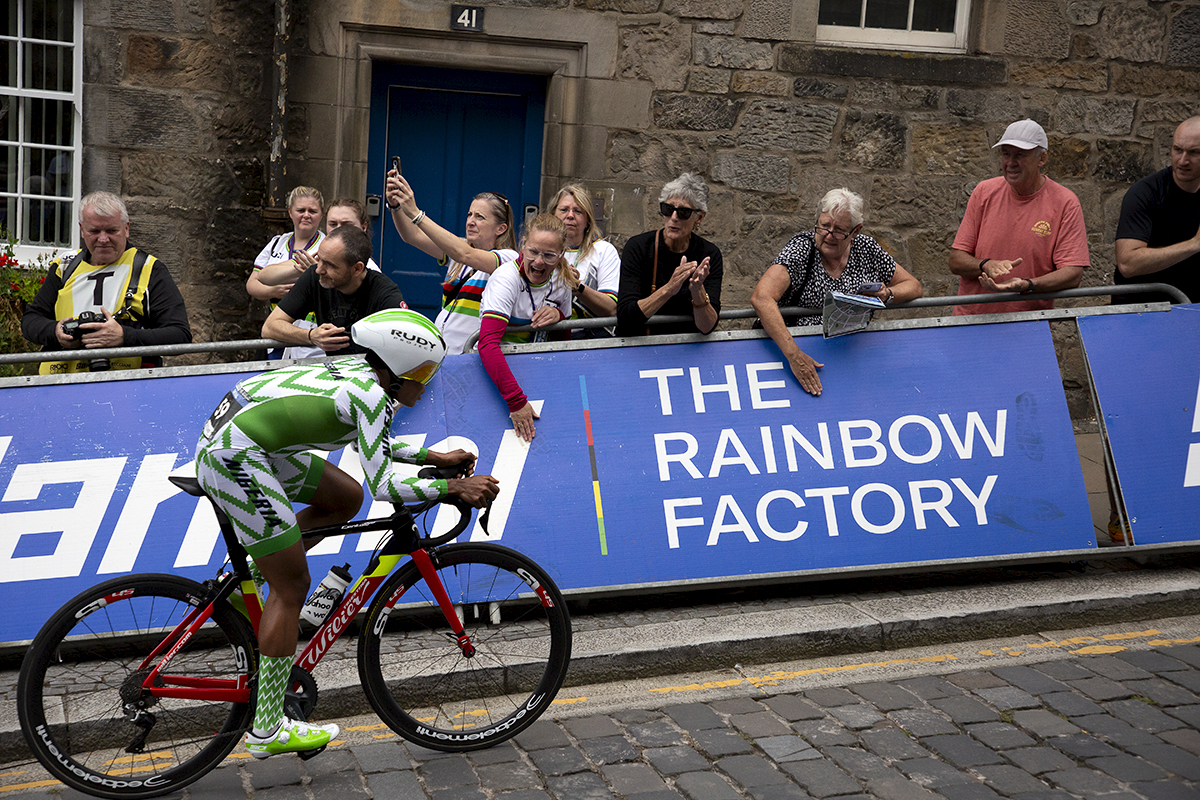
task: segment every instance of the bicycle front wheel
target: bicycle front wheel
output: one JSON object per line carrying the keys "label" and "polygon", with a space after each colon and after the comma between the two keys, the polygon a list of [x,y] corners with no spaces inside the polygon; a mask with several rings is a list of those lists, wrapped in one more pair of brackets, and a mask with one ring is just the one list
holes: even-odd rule
{"label": "bicycle front wheel", "polygon": [[[24,659],[18,678],[17,703],[22,731],[31,750],[52,775],[79,791],[105,798],[148,798],[175,791],[203,776],[229,754],[250,722],[250,702],[155,697],[142,688],[151,669],[141,664],[182,620],[204,603],[205,588],[194,581],[171,575],[134,575],[109,580],[75,597],[58,611],[39,632]],[[226,602],[215,605],[211,619],[174,654],[156,685],[200,685],[233,689],[247,698],[255,650],[249,627]],[[166,648],[149,663],[160,663]]]}
{"label": "bicycle front wheel", "polygon": [[496,544],[453,544],[431,554],[439,575],[459,613],[474,651],[465,655],[430,590],[411,561],[386,581],[369,608],[359,640],[359,673],[367,697],[379,717],[407,740],[438,751],[476,750],[504,741],[529,726],[549,707],[566,674],[571,648],[570,620],[560,592],[546,573],[526,556]]}

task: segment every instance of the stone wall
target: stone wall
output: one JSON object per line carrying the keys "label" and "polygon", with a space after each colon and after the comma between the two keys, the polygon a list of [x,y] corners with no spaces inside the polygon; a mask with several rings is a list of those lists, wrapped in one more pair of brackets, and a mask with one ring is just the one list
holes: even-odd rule
{"label": "stone wall", "polygon": [[273,4],[220,0],[87,0],[84,9],[83,191],[109,190],[124,196],[131,212],[131,240],[165,261],[185,297],[195,340],[206,341],[257,337],[265,309],[253,308],[243,286],[254,257],[272,234],[259,214],[266,198],[267,145],[272,95]]}
{"label": "stone wall", "polygon": [[[371,56],[347,43],[369,35],[377,54],[388,36],[434,43],[415,63],[455,63],[453,54],[468,53],[474,68],[487,68],[489,57],[512,60],[511,47],[576,44],[581,66],[552,80],[543,171],[546,197],[567,177],[613,190],[615,241],[659,224],[655,203],[660,185],[687,168],[703,173],[711,185],[710,213],[700,229],[726,253],[726,306],[746,306],[754,284],[790,235],[811,225],[816,201],[830,187],[846,185],[867,198],[867,229],[922,281],[927,295],[953,295],[957,284],[946,268],[948,250],[972,187],[998,171],[994,143],[1009,121],[1029,115],[1051,135],[1049,173],[1080,195],[1094,259],[1085,284],[1111,282],[1114,230],[1121,197],[1132,181],[1166,164],[1171,132],[1179,120],[1200,110],[1200,5],[1149,0],[975,0],[969,56],[849,49],[813,44],[817,0],[500,0],[488,6],[485,36],[447,34],[448,1],[380,3],[363,0],[296,0],[288,184],[314,182],[328,195],[361,192],[367,166],[366,141]],[[271,85],[271,4],[220,0],[88,1],[86,14],[85,188],[111,188],[131,198],[136,236],[168,260],[184,287],[199,339],[256,335],[263,310],[252,308],[240,285],[269,232],[257,213],[264,200]],[[1078,348],[1060,335],[1068,388],[1083,385]],[[1072,413],[1091,414],[1083,391],[1071,391]]]}

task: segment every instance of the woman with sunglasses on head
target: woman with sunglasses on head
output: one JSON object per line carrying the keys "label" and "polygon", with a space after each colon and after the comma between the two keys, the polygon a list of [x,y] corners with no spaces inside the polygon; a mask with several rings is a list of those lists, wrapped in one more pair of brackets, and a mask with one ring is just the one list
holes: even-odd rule
{"label": "woman with sunglasses on head", "polygon": [[393,221],[403,240],[435,258],[448,269],[443,287],[442,309],[435,322],[446,342],[449,353],[461,353],[470,337],[480,330],[480,300],[490,275],[502,264],[516,258],[512,210],[506,198],[498,193],[484,192],[474,196],[467,216],[465,237],[456,236],[439,225],[418,208],[412,188],[394,168],[388,174],[386,184],[386,201],[391,209]]}
{"label": "woman with sunglasses on head", "polygon": [[[659,196],[659,210],[664,220],[663,228],[635,236],[628,241],[622,254],[620,287],[617,300],[618,336],[671,333],[710,333],[717,325],[723,269],[722,255],[718,247],[693,232],[707,213],[708,188],[701,177],[693,173],[685,173],[664,186]],[[647,326],[647,321],[656,314],[692,317],[692,323]]]}
{"label": "woman with sunglasses on head", "polygon": [[507,325],[531,325],[535,328],[542,328],[567,318],[571,310],[571,297],[578,284],[572,267],[562,255],[567,245],[567,233],[563,222],[552,214],[541,214],[526,224],[518,259],[497,267],[484,290],[481,305],[482,316],[478,349],[481,361],[507,404],[517,435],[530,442],[535,434],[534,420],[539,417],[515,379],[500,348],[500,342],[545,341],[545,332],[507,333]]}
{"label": "woman with sunglasses on head", "polygon": [[863,198],[843,187],[827,192],[818,205],[815,229],[799,233],[791,239],[757,284],[750,300],[764,329],[776,343],[788,361],[792,371],[804,390],[817,397],[823,389],[816,370],[823,366],[798,348],[786,326],[821,324],[820,314],[785,321],[779,310],[782,305],[822,309],[827,292],[832,291],[876,297],[888,304],[920,298],[923,292],[920,282],[903,268],[871,237],[861,233],[863,225]]}
{"label": "woman with sunglasses on head", "polygon": [[[572,318],[615,317],[620,276],[620,256],[615,247],[603,239],[593,215],[591,199],[583,186],[571,183],[561,188],[549,205],[552,214],[563,222],[566,230],[566,247],[564,257],[569,263],[579,284],[574,293]],[[576,334],[587,337],[612,335],[606,328],[576,330]]]}

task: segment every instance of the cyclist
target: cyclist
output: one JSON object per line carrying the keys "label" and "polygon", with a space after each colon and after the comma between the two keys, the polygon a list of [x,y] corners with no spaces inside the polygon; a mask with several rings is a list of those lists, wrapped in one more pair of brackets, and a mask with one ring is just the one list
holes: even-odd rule
{"label": "cyclist", "polygon": [[[355,444],[374,498],[402,504],[449,496],[480,508],[497,495],[498,481],[490,475],[471,475],[476,456],[462,449],[445,453],[409,446],[389,436],[395,404],[412,408],[441,364],[447,349],[435,325],[416,312],[394,309],[373,313],[352,325],[351,340],[367,349],[366,360],[350,357],[277,369],[242,381],[221,402],[206,424],[197,449],[197,477],[211,498],[226,513],[269,588],[259,628],[260,663],[254,722],[244,741],[254,758],[323,748],[338,732],[337,725],[315,726],[284,717],[283,703],[297,643],[299,618],[311,584],[300,531],[350,521],[363,503],[361,484],[310,450],[332,451]],[[392,459],[421,465],[466,467],[467,478],[444,480],[401,478],[391,467]],[[309,505],[294,513],[291,501]]]}

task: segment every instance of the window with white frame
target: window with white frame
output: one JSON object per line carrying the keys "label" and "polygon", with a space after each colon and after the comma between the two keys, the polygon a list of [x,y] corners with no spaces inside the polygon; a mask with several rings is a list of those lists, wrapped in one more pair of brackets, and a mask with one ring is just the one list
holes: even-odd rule
{"label": "window with white frame", "polygon": [[880,48],[940,51],[965,51],[971,0],[819,0],[817,37],[818,42]]}
{"label": "window with white frame", "polygon": [[0,225],[17,239],[25,252],[72,247],[76,239],[75,209],[80,192],[82,69],[82,0],[6,0],[5,28],[0,36]]}

